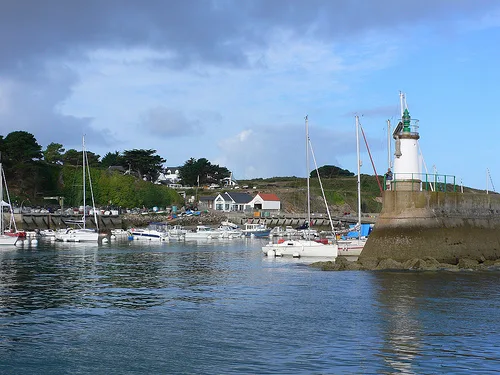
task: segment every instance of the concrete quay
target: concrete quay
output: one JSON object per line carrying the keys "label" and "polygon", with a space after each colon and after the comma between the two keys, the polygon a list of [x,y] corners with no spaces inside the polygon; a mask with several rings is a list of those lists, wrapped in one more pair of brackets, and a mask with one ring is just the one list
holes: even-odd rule
{"label": "concrete quay", "polygon": [[[66,228],[65,220],[81,220],[83,215],[59,215],[47,213],[32,213],[28,214],[24,213],[22,214],[14,214],[14,218],[16,222],[17,227],[27,231],[38,229],[53,229]],[[97,218],[100,230],[104,231],[108,229],[118,228],[122,228],[122,218],[118,215],[98,215]],[[86,226],[89,228],[95,228],[96,224],[93,216],[86,216]]]}
{"label": "concrete quay", "polygon": [[[268,216],[256,216],[248,214],[233,213],[229,212],[227,215],[228,220],[240,225],[247,223],[252,223],[265,224],[270,227],[279,226],[299,226],[308,221],[307,214],[271,214]],[[311,226],[323,227],[330,226],[330,220],[326,214],[315,214],[311,214]],[[341,216],[332,216],[332,219],[334,226],[353,224],[357,223],[357,216],[347,215]],[[371,224],[375,223],[378,214],[370,214],[362,216],[362,222]]]}

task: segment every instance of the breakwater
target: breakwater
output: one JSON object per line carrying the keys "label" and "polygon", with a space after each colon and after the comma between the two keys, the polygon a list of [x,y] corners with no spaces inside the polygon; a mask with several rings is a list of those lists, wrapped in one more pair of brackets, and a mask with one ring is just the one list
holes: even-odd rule
{"label": "breakwater", "polygon": [[[274,214],[266,216],[262,215],[256,216],[255,213],[228,212],[210,211],[202,212],[200,216],[185,216],[179,217],[173,220],[167,220],[169,215],[152,213],[142,214],[102,215],[97,215],[99,227],[103,232],[114,228],[145,227],[151,222],[169,222],[173,224],[188,225],[195,225],[199,224],[212,225],[218,225],[225,220],[229,220],[239,225],[247,223],[256,223],[265,224],[271,227],[278,226],[299,226],[308,221],[305,214]],[[34,213],[30,214],[14,214],[17,227],[25,230],[46,229],[55,229],[67,227],[67,222],[71,220],[81,220],[82,215],[56,215],[48,213]],[[331,217],[335,226],[342,226],[357,223],[357,217],[349,215]],[[330,227],[330,220],[323,214],[314,214],[311,218],[311,223],[313,227]],[[374,223],[376,218],[375,214],[364,215],[362,219],[363,223]],[[95,228],[96,224],[93,216],[86,217],[86,225],[90,228]]]}
{"label": "breakwater", "polygon": [[[14,214],[14,218],[16,222],[17,227],[24,230],[47,229],[54,229],[65,228],[69,225],[65,224],[72,220],[82,220],[82,215],[56,215],[48,213],[34,213],[32,214]],[[101,231],[105,231],[115,228],[122,228],[123,223],[122,216],[116,215],[97,215],[97,223]],[[88,216],[86,219],[86,226],[89,228],[94,228],[97,226],[93,216]]]}
{"label": "breakwater", "polygon": [[444,263],[457,264],[460,259],[472,259],[480,262],[500,259],[500,194],[467,194],[452,192],[411,191],[383,191],[383,209],[379,216],[359,259],[367,258],[390,259],[403,262],[410,259],[430,257]]}

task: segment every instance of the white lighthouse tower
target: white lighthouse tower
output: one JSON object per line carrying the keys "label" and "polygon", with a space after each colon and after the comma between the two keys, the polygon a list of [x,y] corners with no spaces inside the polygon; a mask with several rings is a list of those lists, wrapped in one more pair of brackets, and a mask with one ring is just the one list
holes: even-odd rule
{"label": "white lighthouse tower", "polygon": [[392,136],[395,140],[395,154],[392,186],[392,190],[421,191],[421,166],[418,147],[418,140],[420,137],[418,131],[418,120],[412,120],[407,107],[403,108],[404,94],[401,94],[402,116],[401,120],[394,131]]}

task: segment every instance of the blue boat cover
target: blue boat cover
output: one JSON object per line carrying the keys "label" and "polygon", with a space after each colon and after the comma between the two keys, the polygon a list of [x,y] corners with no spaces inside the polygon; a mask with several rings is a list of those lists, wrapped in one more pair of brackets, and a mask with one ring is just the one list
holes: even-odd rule
{"label": "blue boat cover", "polygon": [[[371,224],[361,224],[361,237],[367,237],[371,231],[372,229]],[[351,231],[347,233],[346,238],[358,238],[358,231]],[[356,226],[353,224],[352,224],[348,227],[353,228]]]}

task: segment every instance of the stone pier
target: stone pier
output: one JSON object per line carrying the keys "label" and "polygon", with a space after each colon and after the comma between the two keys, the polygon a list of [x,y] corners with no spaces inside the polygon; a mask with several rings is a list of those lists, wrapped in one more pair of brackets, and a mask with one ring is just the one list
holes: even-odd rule
{"label": "stone pier", "polygon": [[480,261],[500,259],[500,194],[467,194],[452,192],[411,191],[383,191],[383,208],[363,250],[360,259],[367,258],[390,258],[400,262],[416,258],[432,257],[440,262],[454,264],[461,258],[468,258]]}

